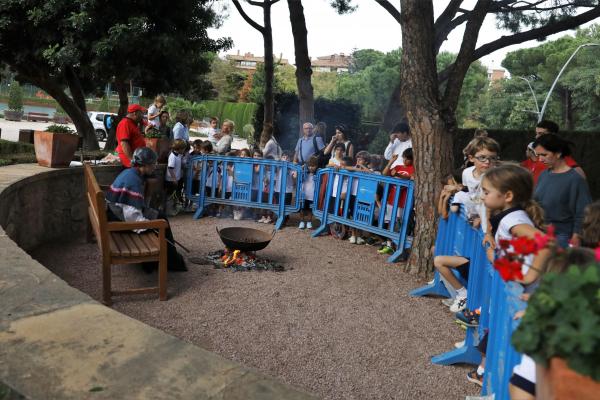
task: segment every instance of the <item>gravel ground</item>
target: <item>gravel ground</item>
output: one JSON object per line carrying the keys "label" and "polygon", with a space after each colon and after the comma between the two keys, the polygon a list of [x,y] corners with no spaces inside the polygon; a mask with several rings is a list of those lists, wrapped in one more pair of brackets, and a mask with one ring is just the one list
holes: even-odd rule
{"label": "gravel ground", "polygon": [[[309,391],[324,399],[459,399],[479,393],[478,387],[465,381],[467,366],[438,366],[431,364],[430,357],[453,348],[453,343],[463,339],[463,331],[455,325],[446,307],[441,305],[439,299],[408,297],[409,290],[424,284],[423,280],[401,271],[399,265],[387,264],[374,247],[353,245],[328,236],[311,240],[308,232],[299,231],[293,218],[288,227],[278,232],[270,245],[258,255],[282,263],[287,270],[283,272],[234,272],[214,269],[211,265],[188,264],[189,272],[169,274],[169,301],[159,302],[156,296],[129,296],[115,299],[114,309],[175,336]],[[75,287],[100,301],[101,295],[100,257],[96,245],[79,242],[46,244],[32,252],[32,256]],[[195,222],[188,214],[171,219],[175,237],[191,250],[190,257],[200,257],[223,247],[214,228],[236,225],[269,230],[273,227],[252,222],[205,218]],[[135,266],[115,266],[113,274],[113,287],[155,284],[157,274],[147,275]]]}

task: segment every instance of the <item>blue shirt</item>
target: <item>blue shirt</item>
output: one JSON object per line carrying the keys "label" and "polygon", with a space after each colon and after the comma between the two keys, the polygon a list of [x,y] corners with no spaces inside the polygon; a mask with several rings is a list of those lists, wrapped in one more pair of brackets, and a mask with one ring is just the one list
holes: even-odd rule
{"label": "blue shirt", "polygon": [[[307,138],[303,137],[299,139],[295,148],[295,152],[298,160],[301,165],[307,163],[311,156],[312,156],[325,147],[325,144],[323,143],[323,139],[319,136],[316,137],[316,141],[314,136],[310,136]],[[316,142],[317,148],[314,147]]]}
{"label": "blue shirt", "polygon": [[185,141],[186,143],[189,142],[189,132],[188,128],[184,125],[178,121],[173,128],[173,136],[174,140],[180,139]]}

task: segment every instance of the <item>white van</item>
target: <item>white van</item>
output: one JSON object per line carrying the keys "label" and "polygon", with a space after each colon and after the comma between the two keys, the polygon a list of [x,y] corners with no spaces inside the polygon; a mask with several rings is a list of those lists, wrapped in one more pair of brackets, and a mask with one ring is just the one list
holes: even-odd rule
{"label": "white van", "polygon": [[96,135],[98,141],[105,141],[107,137],[107,133],[106,128],[104,122],[105,116],[109,115],[115,117],[117,116],[117,114],[102,112],[88,112],[87,114],[91,121],[95,131]]}

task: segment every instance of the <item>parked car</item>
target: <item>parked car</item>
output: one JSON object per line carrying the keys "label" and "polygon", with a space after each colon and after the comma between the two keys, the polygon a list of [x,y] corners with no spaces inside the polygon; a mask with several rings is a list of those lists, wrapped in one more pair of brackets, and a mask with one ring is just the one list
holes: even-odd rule
{"label": "parked car", "polygon": [[107,116],[114,118],[117,116],[116,114],[103,112],[88,112],[87,114],[91,121],[95,131],[98,141],[103,141],[107,139],[107,130],[105,120]]}

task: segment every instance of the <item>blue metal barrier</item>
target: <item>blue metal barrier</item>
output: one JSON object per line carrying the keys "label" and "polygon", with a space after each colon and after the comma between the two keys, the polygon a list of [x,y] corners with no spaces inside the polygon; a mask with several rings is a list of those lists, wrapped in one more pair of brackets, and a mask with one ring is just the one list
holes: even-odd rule
{"label": "blue metal barrier", "polygon": [[[489,334],[486,350],[486,363],[482,395],[494,394],[496,400],[506,400],[510,398],[508,389],[513,367],[520,362],[521,356],[511,345],[511,337],[518,324],[513,317],[516,312],[525,308],[526,304],[518,298],[523,291],[522,286],[513,282],[505,283],[489,261],[483,243],[484,233],[479,229],[475,229],[470,226],[463,211],[459,213],[450,213],[448,220],[440,219],[435,254],[461,255],[470,259],[469,277],[467,285],[468,298],[467,307],[471,311],[481,306],[481,314],[478,328],[467,328],[464,346],[431,358],[433,363],[445,365],[460,363],[479,364],[480,356],[476,346],[485,333]],[[441,293],[439,278],[437,274],[434,283],[415,290],[410,294],[417,295]]]}
{"label": "blue metal barrier", "polygon": [[[388,258],[389,263],[397,260],[406,248],[410,247],[406,239],[407,227],[410,220],[413,207],[413,181],[368,173],[354,172],[339,169],[327,168],[318,171],[315,175],[315,195],[313,203],[313,215],[320,220],[320,227],[313,233],[313,237],[318,236],[326,230],[331,223],[338,223],[376,234],[389,239],[396,245],[397,250]],[[399,209],[400,198],[403,191],[407,192],[404,209]],[[394,190],[393,203],[388,209],[388,198]],[[377,206],[378,191],[381,191],[380,201],[381,207]],[[326,187],[321,197],[321,187]]]}
{"label": "blue metal barrier", "polygon": [[[275,228],[280,229],[285,217],[300,210],[303,204],[302,185],[303,178],[302,167],[289,162],[272,160],[211,155],[198,155],[190,157],[188,163],[186,181],[186,196],[199,205],[193,217],[197,219],[201,217],[206,207],[211,204],[220,204],[252,208],[268,209],[277,215]],[[286,193],[286,188],[291,188],[291,193]],[[287,199],[290,195],[292,198],[288,205]],[[293,185],[289,184],[292,179]],[[197,185],[192,184],[195,180]]]}

